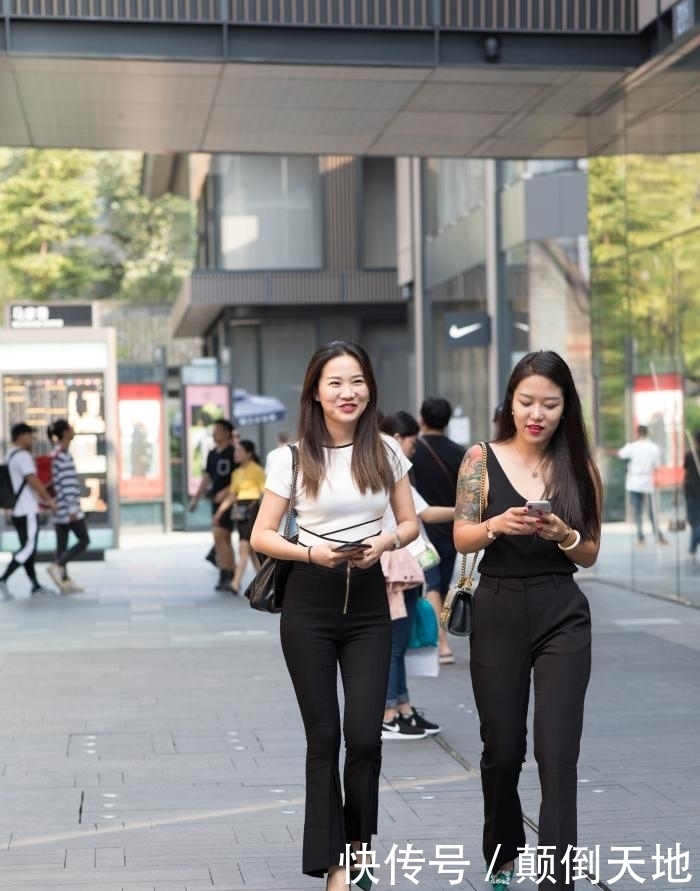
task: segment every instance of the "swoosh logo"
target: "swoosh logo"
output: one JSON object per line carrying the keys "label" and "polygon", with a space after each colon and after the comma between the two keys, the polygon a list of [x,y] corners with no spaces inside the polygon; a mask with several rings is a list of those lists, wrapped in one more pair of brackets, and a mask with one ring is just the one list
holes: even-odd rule
{"label": "swoosh logo", "polygon": [[457,326],[456,324],[452,324],[449,329],[449,336],[453,339],[460,339],[463,337],[480,329],[483,323],[474,323],[461,327]]}

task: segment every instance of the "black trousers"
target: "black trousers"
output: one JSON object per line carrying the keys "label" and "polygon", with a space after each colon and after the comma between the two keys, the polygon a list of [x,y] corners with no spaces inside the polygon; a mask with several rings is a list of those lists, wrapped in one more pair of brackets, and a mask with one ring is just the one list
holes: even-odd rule
{"label": "black trousers", "polygon": [[24,516],[12,516],[11,520],[18,534],[20,546],[13,556],[2,577],[3,582],[9,579],[19,566],[24,566],[25,571],[31,582],[33,588],[38,586],[34,562],[38,539],[39,526],[37,513]]}
{"label": "black trousers", "polygon": [[534,753],[538,766],[541,789],[539,821],[539,845],[554,846],[546,853],[554,855],[556,883],[544,882],[551,891],[575,887],[565,882],[565,868],[561,863],[568,846],[577,844],[577,768],[583,719],[584,699],[590,675],[591,657],[590,611],[587,599],[570,576],[552,575],[526,579],[499,579],[482,576],[476,591],[470,650],[472,684],[479,714],[483,748],[481,770],[485,819],[482,853],[489,864],[500,846],[494,868],[517,857],[517,848],[526,844],[517,786],[526,751],[526,726],[531,675],[534,681]]}
{"label": "black trousers", "polygon": [[[371,848],[371,836],[377,832],[378,790],[381,762],[381,729],[386,697],[391,648],[391,626],[384,578],[379,563],[367,570],[352,569],[347,593],[345,567],[334,570],[295,562],[286,587],[280,627],[283,652],[299,704],[306,734],[306,802],[302,866],[304,874],[323,877],[329,866],[338,864],[347,844],[353,841],[366,842]],[[339,666],[344,693],[343,735],[345,740],[344,803],[339,768],[341,733],[337,680]]]}
{"label": "black trousers", "polygon": [[[83,518],[67,523],[55,523],[57,561],[58,565],[65,568],[69,561],[73,560],[88,547],[90,540],[85,520],[86,519]],[[74,545],[69,549],[67,549],[69,534],[72,530],[77,539]]]}

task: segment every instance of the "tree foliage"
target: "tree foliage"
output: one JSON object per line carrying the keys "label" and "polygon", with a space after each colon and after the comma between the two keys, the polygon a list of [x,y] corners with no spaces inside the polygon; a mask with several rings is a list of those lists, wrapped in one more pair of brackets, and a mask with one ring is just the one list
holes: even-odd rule
{"label": "tree foliage", "polygon": [[69,150],[0,150],[0,279],[3,283],[3,300],[43,301],[61,299],[86,300],[113,297],[149,302],[171,301],[176,295],[182,279],[191,266],[193,210],[189,201],[169,195],[152,201],[139,193],[141,157],[138,153],[110,153]]}
{"label": "tree foliage", "polygon": [[620,441],[624,433],[625,395],[631,373],[648,373],[651,364],[659,371],[674,370],[684,373],[687,393],[700,392],[700,264],[696,261],[700,251],[700,155],[650,156],[629,156],[591,159],[589,166],[589,228],[593,306],[593,336],[601,391],[599,395],[603,441],[609,444]]}

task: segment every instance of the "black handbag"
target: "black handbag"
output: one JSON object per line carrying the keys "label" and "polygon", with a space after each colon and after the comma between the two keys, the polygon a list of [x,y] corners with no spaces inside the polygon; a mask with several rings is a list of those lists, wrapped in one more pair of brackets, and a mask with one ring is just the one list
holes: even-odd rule
{"label": "black handbag", "polygon": [[[268,555],[264,558],[258,571],[244,593],[245,597],[249,600],[251,608],[272,613],[280,612],[282,608],[285,586],[294,561],[272,557]],[[288,445],[292,452],[292,479],[284,529],[284,538],[292,542],[297,542],[297,535],[289,535],[294,508],[298,471],[298,451],[296,445]]]}
{"label": "black handbag", "polygon": [[[451,589],[446,596],[440,616],[440,625],[443,630],[457,636],[470,636],[472,629],[473,607],[473,595],[472,590],[474,579],[474,573],[478,555],[478,550],[473,556],[468,576],[466,571],[467,553],[462,556],[459,580],[455,588]],[[479,522],[481,522],[485,504],[486,448],[484,442],[480,443],[482,451],[482,465],[480,487]]]}

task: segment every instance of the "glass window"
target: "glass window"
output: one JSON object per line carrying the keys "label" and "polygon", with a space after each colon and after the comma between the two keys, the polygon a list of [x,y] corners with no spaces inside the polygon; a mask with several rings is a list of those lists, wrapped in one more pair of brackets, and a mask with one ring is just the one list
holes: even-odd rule
{"label": "glass window", "polygon": [[[698,600],[697,577],[693,577],[688,551],[692,549],[693,503],[687,481],[692,431],[700,427],[700,275],[696,258],[700,249],[700,215],[697,197],[700,192],[700,154],[655,156],[627,155],[591,159],[589,165],[589,218],[598,431],[606,489],[605,519],[621,521],[612,527],[599,569],[611,577],[619,576],[635,587],[650,593]],[[647,438],[658,446],[659,464],[654,473],[653,491],[640,498],[626,492],[626,463],[616,455],[622,444],[637,440],[639,424],[647,429]]]}
{"label": "glass window", "polygon": [[429,238],[438,236],[465,217],[472,211],[484,204],[484,162],[479,159],[433,159],[425,160],[424,175],[425,235]]}
{"label": "glass window", "polygon": [[397,265],[395,160],[391,158],[364,158],[362,162],[362,264],[364,268],[393,268]]}
{"label": "glass window", "polygon": [[219,221],[221,252],[219,268],[237,270],[312,269],[322,266],[322,242],[321,183],[317,158],[304,156],[230,155],[217,157],[215,164],[215,174],[219,181]]}

